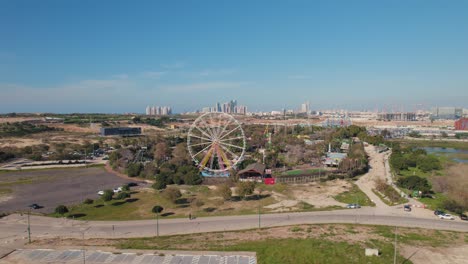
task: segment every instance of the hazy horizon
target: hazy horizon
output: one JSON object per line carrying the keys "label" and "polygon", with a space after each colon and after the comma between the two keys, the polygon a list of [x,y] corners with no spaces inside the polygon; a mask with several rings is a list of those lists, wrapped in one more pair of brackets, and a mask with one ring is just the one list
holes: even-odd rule
{"label": "hazy horizon", "polygon": [[341,1],[274,3],[267,1],[246,1],[228,2],[212,1],[175,3],[171,2],[142,1],[137,3],[114,1],[85,2],[31,1],[11,1],[0,4],[0,33],[4,37],[0,43],[0,113],[18,112],[85,113],[144,113],[146,105],[172,106],[175,113],[187,112],[235,99],[251,111],[265,111],[299,108],[301,103],[309,101],[312,110],[335,109],[362,110],[400,110],[411,111],[438,106],[468,107],[468,2],[464,1],[399,1],[389,2],[361,1],[357,2]]}

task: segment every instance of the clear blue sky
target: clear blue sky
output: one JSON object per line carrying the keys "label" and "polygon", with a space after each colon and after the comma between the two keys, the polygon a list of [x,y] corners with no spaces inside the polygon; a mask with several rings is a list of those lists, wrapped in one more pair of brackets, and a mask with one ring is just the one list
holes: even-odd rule
{"label": "clear blue sky", "polygon": [[346,1],[104,1],[36,1],[6,0],[0,2],[0,112],[144,112],[145,105],[172,105],[176,112],[192,110],[235,98],[253,110],[293,109],[306,100],[310,101],[312,109],[345,108],[349,109],[404,108],[411,111],[417,106],[457,106],[468,107],[468,1]]}

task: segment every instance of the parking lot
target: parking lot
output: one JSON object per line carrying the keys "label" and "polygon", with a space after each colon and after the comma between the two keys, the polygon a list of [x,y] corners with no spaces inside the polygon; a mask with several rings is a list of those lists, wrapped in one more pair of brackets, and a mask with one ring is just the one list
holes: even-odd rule
{"label": "parking lot", "polygon": [[231,255],[183,255],[146,254],[134,253],[115,253],[96,251],[70,250],[25,249],[21,249],[15,251],[0,261],[0,263],[14,263],[18,264],[27,263],[61,263],[65,264],[72,263],[86,263],[95,264],[110,263],[133,264],[168,264],[172,263],[185,264],[216,264],[220,263],[233,264],[253,264],[257,263],[255,256]]}
{"label": "parking lot", "polygon": [[36,212],[47,213],[53,212],[56,206],[60,204],[69,205],[79,203],[88,198],[94,199],[98,198],[97,192],[100,190],[111,189],[122,185],[131,181],[119,177],[106,171],[101,167],[92,167],[88,168],[51,169],[28,171],[16,171],[0,173],[0,187],[7,188],[12,192],[0,196],[0,213],[20,211],[24,212],[28,210],[27,206],[34,203],[44,207],[32,211]]}

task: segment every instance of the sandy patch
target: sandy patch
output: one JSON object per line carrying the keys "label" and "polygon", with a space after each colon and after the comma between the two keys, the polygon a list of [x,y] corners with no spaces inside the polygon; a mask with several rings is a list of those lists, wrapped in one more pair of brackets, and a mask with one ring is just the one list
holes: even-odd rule
{"label": "sandy patch", "polygon": [[312,183],[305,186],[299,186],[293,191],[293,195],[296,199],[307,203],[313,205],[318,208],[326,207],[331,206],[343,206],[346,204],[336,201],[333,197],[343,192],[348,191],[352,187],[350,183],[344,180],[335,180],[322,183]]}
{"label": "sandy patch", "polygon": [[448,247],[441,247],[437,248],[431,247],[423,247],[405,246],[400,249],[400,253],[405,257],[410,259],[413,263],[418,264],[444,264],[457,263],[464,264],[468,263],[468,245],[460,245],[462,246]]}

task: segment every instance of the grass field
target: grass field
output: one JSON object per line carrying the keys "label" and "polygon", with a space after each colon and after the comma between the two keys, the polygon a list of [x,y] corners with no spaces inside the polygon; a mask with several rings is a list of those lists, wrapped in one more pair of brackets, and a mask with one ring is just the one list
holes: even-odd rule
{"label": "grass field", "polygon": [[[245,251],[253,251],[257,253],[258,263],[266,263],[270,264],[280,263],[284,264],[295,263],[393,263],[395,228],[386,226],[375,226],[332,224],[325,224],[321,225],[304,225],[280,227],[240,231],[207,233],[147,238],[139,238],[105,241],[102,245],[111,244],[122,249],[183,250]],[[397,233],[399,249],[407,245],[421,247],[445,247],[464,244],[467,239],[468,235],[463,233],[409,228],[398,228]],[[364,248],[377,248],[381,253],[380,257],[365,257]],[[397,263],[413,263],[400,255],[397,255]]]}
{"label": "grass field", "polygon": [[450,141],[428,140],[406,140],[408,139],[403,140],[399,139],[400,140],[392,140],[392,141],[401,143],[402,144],[407,146],[418,147],[435,147],[448,148],[452,148],[468,150],[468,145],[466,142],[454,141]]}
{"label": "grass field", "polygon": [[[257,213],[259,205],[265,206],[275,202],[274,198],[266,195],[257,200],[256,196],[243,200],[234,197],[231,201],[225,201],[220,197],[216,197],[216,193],[205,186],[185,186],[182,188],[183,196],[174,202],[168,200],[159,192],[150,189],[132,193],[131,198],[123,200],[113,200],[106,203],[100,199],[96,200],[93,204],[81,204],[70,207],[69,218],[74,216],[78,219],[87,220],[129,220],[150,219],[155,217],[155,214],[150,211],[156,204],[165,208],[161,214],[163,218],[182,218],[187,217],[189,213],[197,217],[208,216],[239,215]],[[270,210],[264,209],[265,213]],[[51,214],[53,217],[58,215]]]}
{"label": "grass field", "polygon": [[352,188],[350,191],[344,192],[335,196],[334,195],[334,199],[340,202],[348,204],[352,203],[356,203],[361,205],[362,206],[375,206],[375,204],[369,199],[365,193],[361,191],[357,185],[353,184],[352,183]]}
{"label": "grass field", "polygon": [[293,176],[296,175],[301,175],[317,173],[320,171],[325,172],[325,170],[319,169],[307,169],[301,170],[303,169],[299,169],[297,170],[293,170],[287,171],[281,175]]}
{"label": "grass field", "polygon": [[[100,199],[95,200],[92,204],[79,204],[69,207],[70,211],[66,216],[84,220],[131,220],[150,219],[156,217],[150,210],[157,205],[164,207],[161,217],[166,218],[185,218],[190,214],[197,217],[210,216],[221,216],[255,214],[259,213],[257,208],[261,207],[262,213],[269,213],[278,212],[278,207],[266,207],[284,200],[296,200],[298,203],[283,210],[290,212],[319,211],[325,211],[339,209],[344,207],[334,205],[317,207],[299,199],[294,196],[298,188],[307,189],[312,193],[315,192],[313,188],[307,185],[300,186],[294,186],[282,184],[270,185],[259,184],[256,189],[257,193],[242,199],[236,196],[227,201],[223,200],[216,190],[205,185],[195,186],[188,186],[182,185],[176,187],[181,190],[182,196],[174,202],[165,198],[162,192],[147,188],[137,190],[132,192],[131,198],[123,200],[113,200],[108,202],[104,202]],[[365,206],[374,206],[369,199],[357,186],[353,185],[351,190],[340,194],[334,198],[343,203],[353,203],[357,202]],[[50,216],[57,216],[54,213]],[[300,195],[304,196],[304,191]],[[321,190],[327,187],[322,187]]]}

